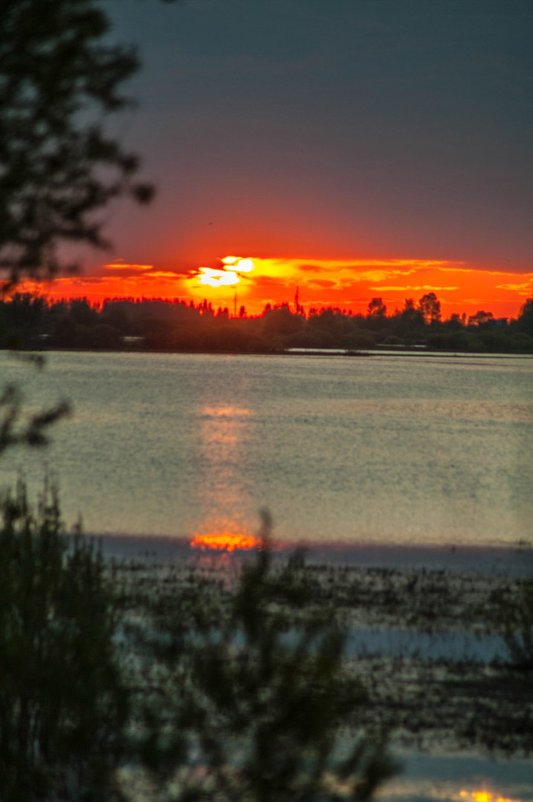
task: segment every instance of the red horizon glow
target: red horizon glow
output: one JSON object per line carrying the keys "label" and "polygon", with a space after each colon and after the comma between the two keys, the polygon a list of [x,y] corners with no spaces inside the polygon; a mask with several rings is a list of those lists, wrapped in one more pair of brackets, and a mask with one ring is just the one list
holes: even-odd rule
{"label": "red horizon glow", "polygon": [[533,272],[522,273],[472,267],[463,262],[432,259],[385,258],[324,259],[283,257],[273,258],[247,256],[224,256],[215,267],[200,266],[183,273],[167,269],[163,270],[151,264],[132,264],[119,260],[103,265],[92,275],[61,276],[48,283],[28,281],[22,282],[16,287],[19,292],[36,292],[49,300],[67,300],[84,297],[95,306],[108,299],[131,297],[136,299],[153,298],[199,303],[206,299],[214,308],[244,306],[248,315],[260,314],[267,304],[293,303],[296,293],[305,312],[312,308],[335,307],[347,312],[365,314],[371,297],[381,297],[386,305],[388,314],[402,308],[406,298],[417,300],[427,292],[433,292],[439,297],[444,320],[455,313],[470,315],[482,310],[490,312],[496,317],[516,317],[526,299],[533,296]]}

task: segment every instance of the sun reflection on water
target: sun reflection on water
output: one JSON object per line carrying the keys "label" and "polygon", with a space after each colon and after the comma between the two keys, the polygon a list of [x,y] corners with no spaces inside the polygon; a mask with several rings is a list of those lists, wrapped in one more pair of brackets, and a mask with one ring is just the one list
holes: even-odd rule
{"label": "sun reflection on water", "polygon": [[507,788],[513,795],[511,796],[496,790],[490,780],[483,782],[474,779],[470,781],[464,778],[461,783],[434,778],[430,779],[426,777],[417,779],[406,777],[393,779],[387,787],[383,802],[406,802],[412,799],[417,799],[434,802],[525,802],[531,799],[529,783],[525,797],[519,792],[524,788],[512,783],[513,789]]}
{"label": "sun reflection on water", "polygon": [[262,544],[257,537],[250,534],[243,533],[221,532],[211,532],[213,533],[198,534],[193,537],[190,542],[191,548],[205,551],[209,550],[229,552],[250,550],[258,547]]}
{"label": "sun reflection on water", "polygon": [[251,415],[251,409],[227,405],[225,406],[219,406],[215,407],[211,406],[206,406],[202,408],[201,414],[207,417],[239,417]]}
{"label": "sun reflection on water", "polygon": [[454,799],[463,802],[521,802],[521,800],[501,795],[501,794],[484,789],[472,790],[461,789]]}
{"label": "sun reflection on water", "polygon": [[242,477],[246,475],[246,445],[253,422],[252,410],[244,404],[225,403],[222,399],[218,405],[211,404],[199,405],[196,412],[198,477],[197,486],[199,509],[208,509],[190,532],[190,545],[192,549],[204,552],[206,556],[255,549],[259,544],[258,539],[252,534],[255,517],[250,492],[250,485],[243,486]]}

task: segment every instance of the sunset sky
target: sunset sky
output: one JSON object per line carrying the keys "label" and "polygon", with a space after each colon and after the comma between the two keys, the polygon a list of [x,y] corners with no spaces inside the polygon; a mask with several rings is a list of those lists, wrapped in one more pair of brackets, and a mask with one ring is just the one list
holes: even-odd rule
{"label": "sunset sky", "polygon": [[[158,185],[158,197],[148,209],[122,204],[109,212],[108,231],[115,250],[85,255],[81,276],[57,281],[52,290],[60,296],[86,295],[95,300],[114,294],[207,299],[217,305],[244,304],[250,312],[259,312],[266,302],[292,301],[297,287],[304,307],[332,305],[363,311],[371,297],[381,296],[391,312],[407,298],[437,292],[445,315],[488,309],[498,316],[516,315],[525,298],[533,295],[533,49],[533,4],[526,0],[205,0],[168,4],[147,0],[109,0],[106,4],[116,23],[112,37],[137,44],[145,66],[129,87],[139,106],[112,123],[112,131],[143,156],[144,174]],[[227,277],[237,263],[222,260],[229,256],[252,260],[247,269]]]}

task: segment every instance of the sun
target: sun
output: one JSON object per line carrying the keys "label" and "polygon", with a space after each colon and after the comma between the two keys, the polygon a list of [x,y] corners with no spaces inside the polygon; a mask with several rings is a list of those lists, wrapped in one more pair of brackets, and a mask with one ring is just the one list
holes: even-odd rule
{"label": "sun", "polygon": [[205,266],[198,267],[188,280],[192,288],[203,289],[210,287],[217,289],[228,287],[235,287],[241,283],[242,275],[249,274],[257,267],[251,257],[230,256],[223,257],[220,261],[222,266],[217,268]]}
{"label": "sun", "polygon": [[233,256],[227,256],[221,260],[224,265],[229,266],[237,273],[246,273],[251,272],[255,268],[255,264],[253,258],[245,258]]}
{"label": "sun", "polygon": [[218,287],[233,286],[239,283],[239,275],[233,270],[228,270],[205,267],[200,267],[198,270],[198,280],[200,285],[218,288]]}

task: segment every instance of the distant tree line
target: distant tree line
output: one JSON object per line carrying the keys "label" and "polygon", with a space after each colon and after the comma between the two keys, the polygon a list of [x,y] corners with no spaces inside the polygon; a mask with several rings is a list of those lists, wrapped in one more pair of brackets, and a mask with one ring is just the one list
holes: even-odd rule
{"label": "distant tree line", "polygon": [[356,350],[378,347],[425,347],[430,349],[489,353],[504,352],[533,353],[533,299],[526,300],[517,319],[495,318],[491,312],[481,310],[470,316],[454,314],[448,319],[442,320],[439,298],[431,291],[418,300],[406,299],[402,308],[389,314],[381,298],[370,299],[366,314],[357,314],[333,307],[304,309],[299,305],[267,305],[261,315],[249,316],[243,306],[235,316],[225,307],[215,308],[205,300],[198,304],[176,300],[122,298],[106,300],[100,307],[92,306],[86,298],[64,301],[50,301],[35,295],[20,293],[0,302],[0,348],[43,349],[50,348],[200,352],[275,353],[291,348]]}

